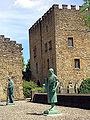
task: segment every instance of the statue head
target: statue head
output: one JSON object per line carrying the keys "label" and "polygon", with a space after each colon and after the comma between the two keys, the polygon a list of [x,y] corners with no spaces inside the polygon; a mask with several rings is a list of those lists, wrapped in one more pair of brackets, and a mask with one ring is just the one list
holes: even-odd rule
{"label": "statue head", "polygon": [[49,70],[50,75],[54,74],[54,71],[51,67]]}
{"label": "statue head", "polygon": [[11,79],[9,76],[8,80],[10,81]]}

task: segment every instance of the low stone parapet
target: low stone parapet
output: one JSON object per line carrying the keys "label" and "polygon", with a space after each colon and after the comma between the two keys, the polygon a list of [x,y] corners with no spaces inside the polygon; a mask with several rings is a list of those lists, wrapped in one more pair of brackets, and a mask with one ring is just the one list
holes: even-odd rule
{"label": "low stone parapet", "polygon": [[[72,107],[77,107],[86,109],[90,109],[90,94],[62,94],[64,95],[58,94],[57,96],[58,100],[57,105],[65,106]],[[43,93],[38,93],[34,94],[33,102],[47,104],[48,103],[47,100],[47,94],[45,93],[41,94]]]}

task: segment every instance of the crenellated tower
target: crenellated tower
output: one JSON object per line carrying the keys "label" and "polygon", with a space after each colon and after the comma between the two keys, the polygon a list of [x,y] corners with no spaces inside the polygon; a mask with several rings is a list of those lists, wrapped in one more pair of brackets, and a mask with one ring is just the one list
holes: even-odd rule
{"label": "crenellated tower", "polygon": [[[57,75],[60,81],[61,82],[68,86],[68,84],[70,81],[75,85],[78,80],[80,84],[83,79],[90,77],[90,56],[89,52],[90,44],[90,30],[84,25],[84,21],[82,19],[81,15],[79,14],[78,13],[82,6],[77,7],[79,8],[77,11],[76,6],[77,5],[71,5],[71,6],[68,10],[68,5],[62,5],[62,9],[61,7],[60,9],[58,4],[54,4],[35,24],[29,29],[30,50],[30,55],[31,61],[30,59],[31,64],[32,76],[32,80],[36,81],[38,84],[38,80],[42,85],[44,83],[44,79],[49,76],[48,71],[48,69],[52,67]],[[89,10],[85,11],[88,12],[88,11]]]}

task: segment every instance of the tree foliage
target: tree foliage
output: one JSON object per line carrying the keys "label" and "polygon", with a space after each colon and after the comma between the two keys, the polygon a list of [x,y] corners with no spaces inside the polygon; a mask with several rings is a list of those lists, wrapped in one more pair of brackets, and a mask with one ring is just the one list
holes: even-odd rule
{"label": "tree foliage", "polygon": [[84,79],[80,86],[78,90],[79,93],[84,94],[90,94],[90,78],[87,78],[85,81]]}
{"label": "tree foliage", "polygon": [[29,59],[27,64],[26,65],[26,72],[29,71],[31,71],[30,63],[30,59]]}
{"label": "tree foliage", "polygon": [[26,65],[25,71],[23,71],[23,79],[27,81],[30,81],[31,79],[31,70],[30,63],[30,59],[29,59]]}
{"label": "tree foliage", "polygon": [[[88,26],[90,29],[90,0],[84,0],[83,8],[78,12],[81,13],[83,12],[83,18],[84,21],[86,26]],[[86,11],[87,8],[89,10],[86,12],[83,11]]]}
{"label": "tree foliage", "polygon": [[25,67],[25,63],[23,55],[22,57],[22,72],[24,72]]}
{"label": "tree foliage", "polygon": [[32,81],[28,82],[28,81],[23,80],[23,91],[25,98],[30,98],[31,96],[31,92],[32,90],[36,90],[41,93],[43,92],[44,94],[45,90],[45,87],[38,87],[38,85]]}
{"label": "tree foliage", "polygon": [[28,82],[28,81],[23,80],[23,91],[24,95],[26,98],[30,98],[31,96],[31,90],[37,87],[36,83],[35,83],[32,81]]}

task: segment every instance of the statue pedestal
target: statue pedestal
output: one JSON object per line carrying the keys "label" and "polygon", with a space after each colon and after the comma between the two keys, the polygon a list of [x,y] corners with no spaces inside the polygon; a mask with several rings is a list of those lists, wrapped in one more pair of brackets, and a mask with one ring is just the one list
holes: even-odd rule
{"label": "statue pedestal", "polygon": [[55,109],[53,110],[48,110],[44,111],[44,114],[42,114],[46,116],[49,115],[60,115],[62,113]]}
{"label": "statue pedestal", "polygon": [[6,105],[16,105],[13,103],[6,103]]}

